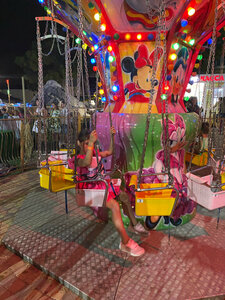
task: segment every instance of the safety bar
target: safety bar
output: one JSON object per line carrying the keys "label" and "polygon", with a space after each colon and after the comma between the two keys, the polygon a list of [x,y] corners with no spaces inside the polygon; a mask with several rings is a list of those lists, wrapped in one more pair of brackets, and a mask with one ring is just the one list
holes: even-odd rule
{"label": "safety bar", "polygon": [[[169,177],[169,173],[167,172],[159,172],[161,173],[156,173],[142,174],[141,177],[153,176],[162,175],[168,175]],[[142,183],[137,183],[138,190],[139,188],[140,190],[140,184]]]}

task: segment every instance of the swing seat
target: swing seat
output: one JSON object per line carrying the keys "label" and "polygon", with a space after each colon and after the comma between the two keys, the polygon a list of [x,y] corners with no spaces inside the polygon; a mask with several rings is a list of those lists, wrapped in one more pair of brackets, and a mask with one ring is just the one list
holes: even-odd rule
{"label": "swing seat", "polygon": [[135,185],[135,211],[136,215],[141,216],[169,216],[171,215],[176,204],[176,197],[171,196],[173,189],[168,187],[168,183],[144,183],[140,184],[140,191],[137,190],[137,176],[132,174],[129,186],[130,185]]}
{"label": "swing seat", "polygon": [[[106,200],[110,195],[111,194],[107,188],[103,189],[80,189],[76,188],[75,191],[75,196],[78,206],[103,207],[104,205],[104,199],[106,202]],[[111,182],[116,193],[117,195],[120,191],[121,179],[110,179],[110,183]],[[95,180],[89,180],[89,182],[95,182]],[[116,195],[112,195],[113,199]]]}
{"label": "swing seat", "polygon": [[[222,191],[217,192],[213,192],[211,189],[212,174],[205,174],[205,176],[198,176],[198,174],[194,174],[190,172],[186,174],[188,178],[188,197],[192,200],[196,202],[209,210],[212,210],[223,207],[225,206],[225,186],[222,187]],[[222,183],[225,183],[225,177],[223,173],[222,176]]]}
{"label": "swing seat", "polygon": [[[199,166],[203,166],[207,165],[208,159],[208,153],[206,152],[204,152],[200,154],[194,154],[192,160],[192,164]],[[191,158],[191,152],[186,152],[185,156],[185,160],[186,162],[190,162]]]}
{"label": "swing seat", "polygon": [[[70,189],[75,187],[75,185],[72,177],[73,177],[74,173],[72,169],[68,169],[63,165],[58,165],[63,163],[60,159],[59,161],[48,162],[49,168],[46,167],[41,169],[39,172],[40,178],[40,186],[46,189],[48,189],[52,192],[58,192]],[[41,164],[43,167],[46,166],[46,162],[42,162]]]}

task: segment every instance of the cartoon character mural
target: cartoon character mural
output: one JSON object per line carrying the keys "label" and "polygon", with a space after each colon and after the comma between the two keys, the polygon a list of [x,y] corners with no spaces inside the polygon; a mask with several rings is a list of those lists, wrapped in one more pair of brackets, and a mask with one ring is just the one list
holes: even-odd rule
{"label": "cartoon character mural", "polygon": [[[184,157],[185,153],[184,146],[186,145],[185,138],[186,128],[185,123],[183,119],[179,114],[175,114],[175,121],[168,119],[168,130],[170,150],[170,171],[174,178],[174,184],[175,188],[179,191],[179,197],[177,206],[174,211],[173,216],[171,219],[171,223],[175,226],[179,225],[183,222],[181,216],[192,213],[196,206],[196,203],[191,200],[188,200],[187,195],[187,179],[185,173],[185,166]],[[164,150],[160,150],[156,153],[155,158],[156,158],[151,169],[146,170],[145,168],[144,173],[159,173],[165,171],[165,154]],[[167,176],[159,175],[157,176],[147,177],[145,182],[151,183],[157,183],[165,181],[169,181],[168,180]],[[146,217],[146,225],[151,229],[155,227],[159,223],[160,217]],[[164,224],[168,223],[168,217],[164,217]],[[161,137],[161,143],[163,147],[163,133]],[[166,120],[163,127],[166,131]]]}
{"label": "cartoon character mural", "polygon": [[[174,121],[170,119],[168,121],[168,131],[170,151],[169,155],[170,161],[170,171],[173,176],[174,180],[174,184],[175,188],[179,191],[179,196],[176,207],[173,213],[171,220],[172,225],[177,226],[183,223],[182,222],[186,223],[186,219],[191,218],[190,216],[195,212],[196,204],[195,202],[187,198],[187,179],[185,173],[185,164],[184,160],[185,152],[184,147],[186,144],[185,138],[186,132],[186,127],[183,117],[175,113],[174,117]],[[143,169],[143,174],[157,173],[161,173],[165,171],[165,153],[163,148],[156,153],[154,162],[151,167]],[[147,216],[145,219],[146,226],[150,229],[161,229],[166,227],[169,223],[169,218],[166,216],[162,217],[158,216]],[[155,175],[153,176],[147,176],[142,178],[142,183],[155,183],[168,182],[168,175]],[[126,179],[126,187],[133,207],[135,202],[134,189],[132,186],[129,186],[130,174],[127,174]],[[161,146],[163,147],[164,142],[163,133],[161,133]],[[166,121],[165,122],[163,127],[166,131]]]}
{"label": "cartoon character mural", "polygon": [[172,82],[171,86],[172,86],[170,99],[169,100],[169,111],[172,112],[184,112],[183,106],[180,103],[180,95],[184,85],[185,77],[187,66],[187,60],[189,55],[188,51],[186,47],[182,47],[179,51],[177,55],[178,58],[175,64],[171,76],[172,74]]}
{"label": "cartoon character mural", "polygon": [[[157,67],[160,60],[163,54],[163,49],[160,47],[158,47],[151,52],[149,56],[148,48],[143,44],[138,47],[138,49],[134,54],[134,58],[127,56],[123,58],[121,63],[123,72],[129,74],[130,74],[130,82],[125,83],[124,90],[125,96],[128,95],[127,101],[120,112],[147,113],[147,105],[149,101],[150,93],[155,94],[157,90],[155,88],[158,84],[158,79],[152,79],[153,67],[154,59],[158,60],[157,61]],[[151,111],[156,113],[157,111]]]}

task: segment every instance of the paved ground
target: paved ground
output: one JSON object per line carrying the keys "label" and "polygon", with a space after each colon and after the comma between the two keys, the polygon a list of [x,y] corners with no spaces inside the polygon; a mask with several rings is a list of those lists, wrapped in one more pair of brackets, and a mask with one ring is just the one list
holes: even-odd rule
{"label": "paved ground", "polygon": [[[119,239],[118,235],[111,223],[102,224],[97,221],[89,208],[78,208],[74,200],[73,193],[69,194],[69,215],[65,214],[63,193],[53,194],[39,187],[38,171],[30,171],[20,175],[5,178],[0,180],[1,188],[0,214],[1,228],[0,233],[3,244],[36,267],[24,262],[20,258],[8,250],[2,245],[0,249],[0,258],[2,262],[0,266],[0,299],[78,299],[76,294],[85,299],[156,299],[225,299],[225,211],[221,210],[220,226],[216,230],[216,220],[217,212],[212,212],[199,208],[196,217],[189,223],[173,230],[170,245],[168,241],[167,232],[152,232],[148,238],[142,239],[137,236],[130,234],[136,241],[141,242],[147,253],[141,258],[132,258],[123,253],[118,249]],[[45,274],[50,275],[62,283],[64,287]],[[36,268],[43,270],[46,274]]]}

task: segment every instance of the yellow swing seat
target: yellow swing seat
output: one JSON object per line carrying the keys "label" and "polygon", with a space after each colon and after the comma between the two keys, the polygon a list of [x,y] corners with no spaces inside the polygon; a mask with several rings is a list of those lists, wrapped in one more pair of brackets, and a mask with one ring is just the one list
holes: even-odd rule
{"label": "yellow swing seat", "polygon": [[168,183],[144,183],[140,184],[140,190],[137,189],[137,175],[131,175],[130,185],[135,185],[135,211],[136,215],[141,216],[169,216],[171,215],[176,204],[176,197],[171,197],[171,195],[173,188],[168,186]]}
{"label": "yellow swing seat", "polygon": [[73,179],[74,171],[71,169],[66,168],[61,159],[57,161],[49,161],[47,166],[45,161],[40,164],[44,167],[39,171],[40,179],[40,186],[46,189],[48,189],[52,192],[58,192],[66,190],[73,188],[75,188],[74,180]]}

